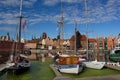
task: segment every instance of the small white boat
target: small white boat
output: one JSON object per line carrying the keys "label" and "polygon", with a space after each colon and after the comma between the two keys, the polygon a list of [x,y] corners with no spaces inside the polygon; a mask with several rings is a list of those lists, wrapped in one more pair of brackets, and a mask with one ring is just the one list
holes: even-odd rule
{"label": "small white boat", "polygon": [[96,69],[102,69],[104,67],[105,63],[106,62],[99,62],[95,60],[96,61],[87,61],[82,63],[84,63],[86,67]]}

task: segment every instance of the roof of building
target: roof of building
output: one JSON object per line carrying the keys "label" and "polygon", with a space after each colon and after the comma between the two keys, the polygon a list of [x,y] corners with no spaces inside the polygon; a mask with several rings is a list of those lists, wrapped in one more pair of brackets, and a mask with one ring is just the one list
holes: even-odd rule
{"label": "roof of building", "polygon": [[94,42],[97,41],[93,38],[90,38],[89,37],[88,42]]}
{"label": "roof of building", "polygon": [[87,39],[86,35],[81,35],[81,41],[83,41]]}

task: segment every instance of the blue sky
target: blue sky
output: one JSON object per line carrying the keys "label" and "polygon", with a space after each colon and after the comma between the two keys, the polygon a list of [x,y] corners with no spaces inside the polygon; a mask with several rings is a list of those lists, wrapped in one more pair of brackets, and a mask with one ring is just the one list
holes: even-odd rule
{"label": "blue sky", "polygon": [[[23,21],[26,19],[27,20],[27,24],[25,29],[24,32],[24,36],[22,35],[23,38],[31,39],[33,35],[39,38],[43,32],[46,32],[48,36],[52,38],[56,38],[58,34],[57,27],[57,21],[61,20],[60,19],[61,13],[60,6],[61,8],[60,0],[23,0],[23,10],[22,10],[24,18]],[[120,32],[120,0],[85,0],[87,1],[88,11],[88,33],[89,33],[88,37],[100,37],[105,36],[103,37],[110,36],[117,36]],[[64,38],[70,38],[74,33],[74,20],[75,18],[78,24],[77,27],[81,34],[85,34],[86,30],[86,25],[85,4],[84,0],[62,0],[64,20],[65,21],[64,30]],[[0,0],[0,36],[5,35],[8,31],[13,39],[16,31],[16,27],[18,27],[19,19],[17,18],[19,15],[19,10],[20,0]]]}

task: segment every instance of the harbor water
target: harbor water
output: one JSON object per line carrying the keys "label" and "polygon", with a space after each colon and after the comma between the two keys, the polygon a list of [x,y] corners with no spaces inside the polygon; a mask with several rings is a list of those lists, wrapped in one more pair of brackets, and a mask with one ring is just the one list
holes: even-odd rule
{"label": "harbor water", "polygon": [[42,63],[39,61],[31,61],[31,67],[29,71],[28,69],[28,71],[18,75],[16,75],[12,73],[8,73],[8,72],[5,74],[1,76],[0,80],[53,80],[53,79],[55,76],[54,72],[52,70],[49,66],[50,63],[51,65],[51,61],[49,61]]}
{"label": "harbor water", "polygon": [[[8,73],[8,72],[1,76],[0,79],[1,80],[53,80],[56,76],[52,69],[50,68],[50,64],[52,64],[52,60],[50,59],[46,60],[45,62],[37,61],[31,61],[31,67],[28,71],[18,75],[16,75],[12,73]],[[102,70],[98,70],[86,68],[82,71],[84,72],[82,72],[77,75],[73,74],[61,74],[64,76],[68,76],[74,78],[82,78],[93,77],[100,76],[115,75],[120,74],[120,73],[119,71],[107,68],[103,68]]]}

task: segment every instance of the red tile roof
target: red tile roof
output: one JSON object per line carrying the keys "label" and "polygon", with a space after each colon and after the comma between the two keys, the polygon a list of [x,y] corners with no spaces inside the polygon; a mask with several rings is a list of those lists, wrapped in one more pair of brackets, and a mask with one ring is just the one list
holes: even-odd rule
{"label": "red tile roof", "polygon": [[95,42],[95,39],[94,38],[90,38],[89,37],[88,42]]}
{"label": "red tile roof", "polygon": [[84,35],[81,35],[81,41],[83,41],[87,39],[88,38]]}

